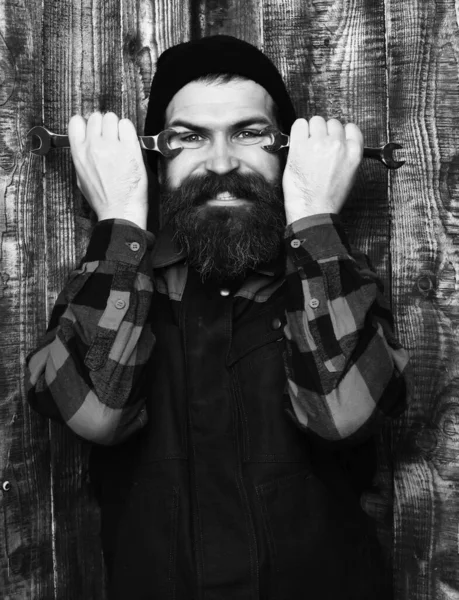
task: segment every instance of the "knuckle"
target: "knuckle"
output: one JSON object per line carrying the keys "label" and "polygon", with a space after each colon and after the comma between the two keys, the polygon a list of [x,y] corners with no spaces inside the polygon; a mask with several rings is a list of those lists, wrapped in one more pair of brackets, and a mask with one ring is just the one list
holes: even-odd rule
{"label": "knuckle", "polygon": [[330,143],[331,149],[336,152],[340,152],[343,149],[344,145],[341,139],[334,139],[330,141]]}

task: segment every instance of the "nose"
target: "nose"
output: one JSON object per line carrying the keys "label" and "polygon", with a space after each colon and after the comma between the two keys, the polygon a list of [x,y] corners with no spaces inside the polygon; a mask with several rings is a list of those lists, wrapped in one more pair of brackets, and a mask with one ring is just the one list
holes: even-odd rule
{"label": "nose", "polygon": [[239,168],[240,162],[234,153],[234,149],[229,141],[222,136],[215,139],[209,150],[209,155],[205,163],[206,169],[220,175],[226,174]]}

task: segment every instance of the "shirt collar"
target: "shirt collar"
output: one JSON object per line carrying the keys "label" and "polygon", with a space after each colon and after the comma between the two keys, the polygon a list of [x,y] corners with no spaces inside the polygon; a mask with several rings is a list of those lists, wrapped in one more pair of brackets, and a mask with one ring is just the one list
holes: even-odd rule
{"label": "shirt collar", "polygon": [[[173,232],[171,228],[167,226],[158,233],[152,253],[152,265],[154,269],[166,267],[170,266],[186,259],[187,255],[185,250],[180,250],[174,238]],[[268,263],[261,263],[258,267],[254,269],[254,272],[263,275],[272,277],[280,275],[285,269],[285,262],[283,253],[281,252],[276,259]]]}
{"label": "shirt collar", "polygon": [[153,268],[160,268],[172,265],[186,258],[186,252],[180,249],[174,239],[173,232],[169,227],[165,227],[158,233],[152,253],[152,264]]}

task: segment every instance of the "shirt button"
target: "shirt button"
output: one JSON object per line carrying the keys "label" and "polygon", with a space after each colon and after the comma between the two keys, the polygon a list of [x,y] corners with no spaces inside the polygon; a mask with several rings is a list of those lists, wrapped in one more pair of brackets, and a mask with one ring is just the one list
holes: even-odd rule
{"label": "shirt button", "polygon": [[221,291],[219,292],[222,297],[228,297],[230,294],[230,290],[229,290],[225,288],[219,290]]}
{"label": "shirt button", "polygon": [[133,242],[129,244],[130,249],[134,252],[137,252],[140,248],[140,244],[137,242]]}
{"label": "shirt button", "polygon": [[120,299],[117,299],[115,302],[115,307],[118,309],[122,309],[124,308],[126,304],[124,300]]}
{"label": "shirt button", "polygon": [[314,309],[318,308],[320,304],[319,300],[316,298],[312,298],[309,302],[310,307]]}
{"label": "shirt button", "polygon": [[296,248],[300,247],[301,245],[301,244],[300,240],[296,239],[293,239],[291,242],[291,247]]}
{"label": "shirt button", "polygon": [[274,330],[277,330],[281,328],[282,324],[281,320],[278,318],[274,318],[271,324],[271,328]]}

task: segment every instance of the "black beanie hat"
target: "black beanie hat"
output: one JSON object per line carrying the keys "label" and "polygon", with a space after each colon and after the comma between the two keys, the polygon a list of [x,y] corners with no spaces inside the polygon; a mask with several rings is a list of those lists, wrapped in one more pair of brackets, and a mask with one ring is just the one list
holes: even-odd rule
{"label": "black beanie hat", "polygon": [[145,135],[155,135],[164,128],[164,119],[166,108],[175,94],[188,83],[208,74],[233,74],[242,76],[254,81],[266,89],[277,106],[279,119],[285,133],[289,133],[296,116],[294,108],[280,73],[268,57],[251,44],[231,36],[223,35],[215,35],[179,44],[168,49],[161,54],[157,63],[157,68],[152,82],[145,124]]}

